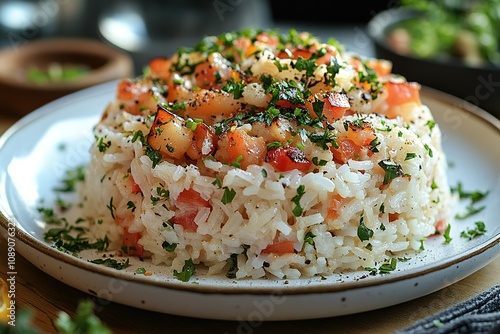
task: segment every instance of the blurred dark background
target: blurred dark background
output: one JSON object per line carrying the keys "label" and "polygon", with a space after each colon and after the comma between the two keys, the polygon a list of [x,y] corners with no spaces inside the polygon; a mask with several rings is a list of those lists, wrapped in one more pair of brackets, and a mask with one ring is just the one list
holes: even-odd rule
{"label": "blurred dark background", "polygon": [[168,56],[180,46],[190,46],[205,35],[222,33],[228,31],[247,27],[288,29],[292,27],[298,30],[308,30],[322,38],[335,37],[350,47],[367,54],[372,54],[371,44],[365,40],[362,32],[366,23],[378,12],[396,6],[396,1],[321,1],[293,3],[289,1],[246,0],[217,0],[213,1],[195,0],[172,1],[168,0],[159,1],[117,0],[102,1],[94,0],[0,0],[0,46],[11,47],[34,40],[53,37],[82,37],[98,39],[128,53],[133,57],[136,74],[140,73],[143,67],[152,56]]}

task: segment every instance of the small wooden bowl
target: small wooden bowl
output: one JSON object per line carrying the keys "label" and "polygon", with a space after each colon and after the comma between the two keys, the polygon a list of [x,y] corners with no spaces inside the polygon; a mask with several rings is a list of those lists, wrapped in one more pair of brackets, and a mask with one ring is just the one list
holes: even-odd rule
{"label": "small wooden bowl", "polygon": [[[133,76],[133,61],[129,55],[97,40],[68,38],[52,38],[33,41],[15,47],[3,49],[0,53],[0,104],[0,110],[2,114],[20,117],[53,100],[76,91],[108,81],[129,77]],[[55,81],[38,84],[28,79],[27,72],[33,66],[43,69],[52,63],[82,65],[89,68],[89,72],[82,76],[71,80]]]}

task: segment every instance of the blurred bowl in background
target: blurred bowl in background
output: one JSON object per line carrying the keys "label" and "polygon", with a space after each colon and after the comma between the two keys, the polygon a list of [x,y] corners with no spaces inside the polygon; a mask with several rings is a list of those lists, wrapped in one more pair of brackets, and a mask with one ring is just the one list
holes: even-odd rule
{"label": "blurred bowl in background", "polygon": [[413,18],[418,15],[415,11],[407,10],[403,8],[396,8],[383,11],[374,16],[367,24],[366,30],[373,42],[376,57],[390,60],[393,64],[393,72],[404,76],[410,81],[414,81],[456,96],[485,110],[500,119],[500,67],[493,65],[471,66],[458,59],[454,59],[450,57],[422,58],[396,52],[387,41],[388,34],[392,28],[404,21]]}
{"label": "blurred bowl in background", "polygon": [[76,91],[101,83],[134,75],[133,74],[133,62],[129,55],[102,42],[89,39],[61,38],[51,38],[32,41],[15,47],[5,48],[0,51],[0,90],[3,96],[0,102],[0,109],[3,115],[22,116],[53,100]]}

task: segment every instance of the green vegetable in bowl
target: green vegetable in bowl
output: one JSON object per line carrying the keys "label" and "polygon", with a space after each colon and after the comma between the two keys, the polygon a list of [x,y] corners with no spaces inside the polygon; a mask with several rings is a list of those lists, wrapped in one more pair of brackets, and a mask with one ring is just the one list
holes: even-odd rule
{"label": "green vegetable in bowl", "polygon": [[411,9],[421,14],[397,24],[391,28],[388,37],[388,42],[394,50],[400,53],[412,55],[423,58],[434,58],[453,57],[461,59],[470,65],[500,64],[500,0],[467,0],[463,1],[453,0],[401,0],[401,7]]}
{"label": "green vegetable in bowl", "polygon": [[38,84],[44,84],[58,82],[70,81],[78,79],[86,75],[90,72],[90,68],[85,65],[75,65],[69,64],[51,63],[46,69],[42,69],[36,66],[31,66],[28,70],[26,74],[27,79],[31,82]]}

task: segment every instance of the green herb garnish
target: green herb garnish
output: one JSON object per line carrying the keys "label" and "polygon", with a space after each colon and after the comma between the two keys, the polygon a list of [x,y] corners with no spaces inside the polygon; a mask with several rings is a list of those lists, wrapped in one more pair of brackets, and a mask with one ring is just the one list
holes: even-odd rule
{"label": "green herb garnish", "polygon": [[473,229],[468,229],[468,228],[464,231],[462,231],[460,235],[462,238],[466,238],[469,240],[471,240],[482,235],[486,232],[486,226],[483,221],[478,221],[474,223],[476,227]]}
{"label": "green herb garnish", "polygon": [[176,270],[174,270],[173,275],[180,280],[184,282],[188,282],[191,277],[195,274],[195,267],[193,262],[192,259],[188,259],[190,260],[186,260],[181,272],[179,272]]}
{"label": "green herb garnish", "polygon": [[294,196],[291,201],[295,204],[295,206],[292,210],[293,214],[297,217],[301,216],[303,212],[303,209],[300,204],[300,200],[304,194],[305,192],[305,187],[304,185],[300,185],[297,189],[297,195]]}
{"label": "green herb garnish", "polygon": [[129,259],[126,259],[126,261],[118,261],[115,259],[108,258],[106,259],[98,259],[92,260],[89,262],[96,264],[103,265],[114,269],[121,270],[126,268],[130,266],[129,261]]}

